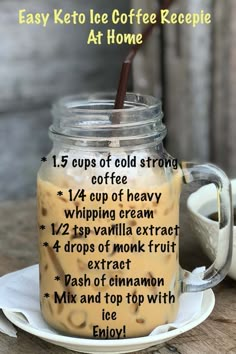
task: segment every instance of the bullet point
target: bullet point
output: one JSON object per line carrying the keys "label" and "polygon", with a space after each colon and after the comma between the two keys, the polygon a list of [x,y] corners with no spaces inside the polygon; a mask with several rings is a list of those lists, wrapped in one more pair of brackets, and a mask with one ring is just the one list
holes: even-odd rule
{"label": "bullet point", "polygon": [[49,293],[45,293],[44,296],[45,298],[49,298],[50,296],[50,294]]}
{"label": "bullet point", "polygon": [[40,225],[40,229],[43,230],[45,230],[46,226],[45,228],[45,225]]}
{"label": "bullet point", "polygon": [[60,279],[59,275],[58,277],[57,275],[54,279],[54,280],[59,281]]}
{"label": "bullet point", "polygon": [[43,245],[44,247],[48,247],[49,243],[48,245],[48,242],[44,242]]}
{"label": "bullet point", "polygon": [[42,157],[41,160],[42,162],[46,162],[47,160],[47,158],[46,157]]}
{"label": "bullet point", "polygon": [[63,194],[63,192],[62,191],[58,191],[57,194],[58,196],[62,196]]}

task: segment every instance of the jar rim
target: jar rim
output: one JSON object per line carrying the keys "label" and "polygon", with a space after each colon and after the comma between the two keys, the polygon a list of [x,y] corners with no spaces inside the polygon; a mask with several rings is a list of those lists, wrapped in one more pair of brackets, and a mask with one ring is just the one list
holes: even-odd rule
{"label": "jar rim", "polygon": [[162,139],[166,133],[166,128],[162,121],[163,115],[162,108],[162,104],[160,100],[152,96],[133,93],[127,93],[126,95],[123,109],[114,109],[114,105],[116,93],[99,93],[95,94],[85,94],[68,96],[60,99],[52,107],[53,123],[49,130],[52,140],[65,138],[81,146],[98,146],[102,147],[120,144],[127,146],[131,144],[146,144],[150,141],[156,141]]}
{"label": "jar rim", "polygon": [[[52,113],[60,114],[61,115],[66,116],[82,114],[105,114],[124,113],[124,112],[132,114],[137,111],[140,113],[147,111],[152,111],[156,113],[162,113],[162,104],[161,100],[150,95],[145,95],[137,93],[129,92],[126,93],[124,104],[124,108],[118,109],[114,109],[114,105],[116,94],[115,92],[100,92],[96,93],[86,93],[75,95],[71,95],[60,98],[53,103],[52,108]],[[102,101],[104,105],[106,103],[109,108],[94,108],[101,106]]]}

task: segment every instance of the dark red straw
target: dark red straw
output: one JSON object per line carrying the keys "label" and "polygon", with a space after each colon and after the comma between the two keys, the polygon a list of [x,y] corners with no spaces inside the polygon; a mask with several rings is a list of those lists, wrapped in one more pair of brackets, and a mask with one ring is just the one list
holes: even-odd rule
{"label": "dark red straw", "polygon": [[[117,92],[116,97],[114,109],[122,109],[123,107],[126,94],[127,90],[129,76],[133,60],[138,50],[140,49],[147,39],[152,32],[153,28],[157,25],[160,25],[160,16],[159,14],[156,24],[152,24],[146,27],[144,31],[142,32],[142,36],[143,40],[141,44],[135,44],[130,51],[123,62],[120,74],[119,83]],[[169,0],[164,0],[163,4],[164,5],[159,8],[161,9],[159,10],[168,8],[173,1]]]}

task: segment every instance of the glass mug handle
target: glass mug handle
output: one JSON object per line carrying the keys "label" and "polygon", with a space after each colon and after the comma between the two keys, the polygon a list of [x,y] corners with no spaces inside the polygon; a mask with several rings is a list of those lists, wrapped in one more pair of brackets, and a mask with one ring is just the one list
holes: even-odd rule
{"label": "glass mug handle", "polygon": [[201,274],[201,281],[199,278],[195,281],[187,278],[182,281],[182,292],[193,292],[202,291],[217,285],[221,281],[225,278],[230,266],[232,257],[233,232],[232,217],[232,208],[231,185],[229,180],[223,171],[217,167],[211,164],[204,164],[200,165],[183,161],[181,165],[183,174],[184,182],[188,184],[194,181],[204,180],[214,184],[217,190],[218,209],[219,229],[219,235],[215,261],[214,261],[212,265]]}

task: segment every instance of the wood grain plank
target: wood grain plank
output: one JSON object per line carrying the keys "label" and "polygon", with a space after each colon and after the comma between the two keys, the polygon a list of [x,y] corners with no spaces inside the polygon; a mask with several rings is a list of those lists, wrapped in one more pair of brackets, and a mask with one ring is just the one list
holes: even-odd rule
{"label": "wood grain plank", "polygon": [[[165,26],[166,38],[166,56],[167,60],[166,69],[166,85],[167,89],[166,106],[166,112],[168,132],[168,142],[167,147],[172,154],[182,159],[196,159],[201,161],[205,161],[209,159],[209,124],[211,93],[211,25],[203,25],[195,28],[187,25]],[[199,12],[202,8],[207,12],[211,12],[212,0],[191,1],[187,0],[178,0],[173,6],[172,10],[176,12]]]}
{"label": "wood grain plank", "polygon": [[235,22],[236,6],[235,1],[227,0],[223,3],[219,1],[214,2],[214,16],[213,47],[213,82],[212,105],[211,128],[211,159],[228,173],[230,177],[235,177],[236,171],[236,162],[235,158],[236,150],[236,124],[235,115],[236,103],[235,99],[236,95],[236,30]]}
{"label": "wood grain plank", "polygon": [[211,155],[212,160],[223,168],[227,170],[229,165],[228,158],[228,144],[229,122],[229,115],[228,111],[229,105],[229,57],[230,39],[229,35],[230,21],[229,22],[230,10],[229,1],[227,0],[223,3],[218,1],[214,2],[214,20],[213,43],[213,83],[211,129]]}
{"label": "wood grain plank", "polygon": [[235,19],[236,11],[236,2],[232,0],[230,2],[230,29],[229,36],[230,34],[229,42],[230,46],[229,47],[229,86],[228,91],[230,96],[229,97],[229,134],[228,138],[229,144],[229,159],[228,172],[231,177],[236,177],[236,112],[236,69],[236,23]]}
{"label": "wood grain plank", "polygon": [[[161,91],[160,72],[161,68],[160,64],[159,47],[158,43],[159,41],[159,32],[158,28],[155,28],[150,36],[141,50],[139,50],[134,60],[133,65],[134,89],[135,92],[139,92],[145,94],[153,95],[157,97],[161,97]],[[143,11],[148,13],[155,12],[157,8],[157,0],[152,0],[145,2],[142,0],[132,0],[132,7],[136,9],[142,8]],[[135,24],[133,27],[134,32],[139,33],[143,30],[144,26],[139,26]]]}

